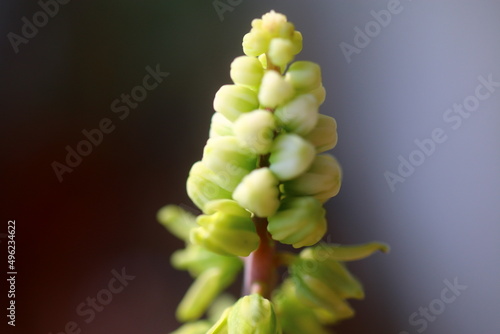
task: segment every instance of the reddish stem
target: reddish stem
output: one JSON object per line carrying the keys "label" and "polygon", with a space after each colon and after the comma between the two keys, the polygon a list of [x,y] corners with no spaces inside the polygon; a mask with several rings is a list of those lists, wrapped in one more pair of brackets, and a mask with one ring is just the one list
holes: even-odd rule
{"label": "reddish stem", "polygon": [[245,260],[244,284],[243,293],[245,295],[257,293],[269,299],[274,288],[277,282],[277,275],[275,261],[275,249],[274,242],[267,230],[267,226],[268,222],[266,218],[254,217],[253,220],[255,224],[257,232],[260,238],[260,243],[258,249],[251,253]]}

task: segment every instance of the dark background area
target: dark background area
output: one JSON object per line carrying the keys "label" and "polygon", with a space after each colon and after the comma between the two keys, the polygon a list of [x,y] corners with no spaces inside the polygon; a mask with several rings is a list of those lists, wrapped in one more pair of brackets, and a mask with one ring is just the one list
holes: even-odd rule
{"label": "dark background area", "polygon": [[[480,75],[500,82],[500,4],[496,1],[401,1],[401,11],[348,62],[340,48],[342,42],[354,45],[355,29],[375,20],[370,11],[387,9],[389,1],[241,1],[219,17],[211,1],[69,1],[15,52],[7,34],[22,35],[23,16],[33,23],[33,15],[42,9],[37,1],[0,1],[0,133],[2,208],[0,233],[7,233],[7,220],[16,220],[16,328],[7,327],[5,315],[0,326],[13,333],[61,333],[68,322],[75,321],[84,334],[164,334],[176,329],[175,308],[191,281],[188,275],[170,267],[169,256],[184,245],[156,222],[156,212],[169,202],[194,208],[184,190],[189,167],[200,158],[207,137],[214,93],[229,80],[229,66],[233,58],[242,54],[241,41],[252,20],[273,9],[285,13],[304,37],[304,51],[296,58],[320,63],[328,98],[320,111],[338,120],[339,144],[332,152],[343,165],[344,179],[340,194],[327,203],[329,226],[327,241],[346,244],[380,240],[393,246],[390,255],[377,255],[349,266],[365,285],[366,300],[352,302],[358,315],[338,326],[338,333],[417,333],[418,326],[409,322],[409,316],[440,298],[445,279],[468,287],[427,325],[424,333],[493,334],[499,331],[500,221],[500,92],[494,92],[455,130],[442,118],[447,109],[473,95]],[[397,172],[399,155],[408,158],[417,147],[413,141],[429,138],[435,128],[442,128],[448,138],[392,192],[383,173]],[[115,127],[60,183],[51,164],[65,161],[68,145],[74,149],[85,138],[81,131],[94,129],[107,117]],[[77,306],[106,288],[115,271],[123,270],[135,277],[89,324],[76,313]],[[147,66],[170,73],[123,121],[111,108],[111,103],[142,83]],[[6,238],[0,239],[2,311],[6,312]]]}

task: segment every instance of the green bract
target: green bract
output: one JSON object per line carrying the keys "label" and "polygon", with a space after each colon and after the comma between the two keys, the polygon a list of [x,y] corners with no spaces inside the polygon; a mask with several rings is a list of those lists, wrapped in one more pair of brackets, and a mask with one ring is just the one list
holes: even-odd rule
{"label": "green bract", "polygon": [[[387,246],[377,243],[349,246],[318,244],[327,231],[326,211],[322,204],[339,192],[342,179],[342,170],[337,160],[331,154],[322,154],[337,145],[337,125],[334,118],[319,113],[319,106],[325,101],[326,93],[319,64],[302,60],[292,62],[302,48],[302,36],[284,15],[272,11],[251,22],[251,30],[243,38],[243,56],[236,57],[230,65],[231,84],[223,85],[215,95],[208,139],[201,160],[193,163],[186,184],[188,197],[203,213],[197,217],[177,206],[165,206],[158,214],[158,220],[176,236],[185,242],[185,248],[174,252],[170,261],[175,268],[188,271],[195,280],[178,306],[176,315],[179,321],[186,322],[173,334],[279,334],[283,331],[288,334],[327,334],[326,326],[355,314],[346,299],[363,297],[364,293],[360,282],[349,273],[343,262],[363,258],[378,250],[387,251]],[[244,265],[244,296],[237,300],[222,293],[236,278]],[[278,251],[277,242],[299,248],[311,246],[302,250],[299,255]],[[287,266],[289,275],[279,287],[277,266]]]}
{"label": "green bract", "polygon": [[209,250],[224,255],[248,256],[252,251],[256,249],[259,243],[259,239],[256,233],[254,224],[250,218],[250,213],[241,208],[236,202],[229,200],[219,200],[208,203],[206,207],[207,215],[202,215],[197,218],[197,223],[201,226],[191,230],[191,242],[203,246]]}

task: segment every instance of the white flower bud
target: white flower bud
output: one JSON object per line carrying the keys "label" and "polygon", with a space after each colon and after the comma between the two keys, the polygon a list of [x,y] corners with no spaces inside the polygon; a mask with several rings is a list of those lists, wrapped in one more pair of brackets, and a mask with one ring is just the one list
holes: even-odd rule
{"label": "white flower bud", "polygon": [[273,215],[280,205],[278,186],[279,182],[275,175],[267,168],[259,168],[244,177],[233,193],[233,199],[237,201],[239,205],[260,217],[267,217]]}
{"label": "white flower bud", "polygon": [[274,108],[283,103],[289,99],[294,95],[294,90],[290,83],[286,82],[282,76],[278,72],[270,70],[272,71],[267,71],[264,75],[258,95],[259,102],[262,106],[270,108]]}
{"label": "white flower bud", "polygon": [[268,111],[259,109],[243,115],[234,123],[234,132],[240,143],[254,153],[263,155],[269,153],[270,150],[273,143],[273,138],[275,127],[276,129],[275,122],[273,115]]}
{"label": "white flower bud", "polygon": [[297,96],[297,97],[276,110],[275,115],[280,125],[285,129],[290,132],[296,133],[303,136],[309,133],[316,125],[318,118],[318,107],[317,102],[313,95],[306,94]]}
{"label": "white flower bud", "polygon": [[311,144],[299,136],[294,134],[282,134],[276,138],[272,148],[270,158],[269,157],[271,171],[277,176],[279,180],[284,181],[292,179],[298,176],[304,172],[310,167],[315,155],[315,149]]}
{"label": "white flower bud", "polygon": [[269,49],[267,54],[271,62],[275,65],[281,67],[285,67],[288,63],[292,61],[294,57],[294,52],[293,54],[294,48],[293,43],[289,39],[281,38],[275,38],[270,41]]}
{"label": "white flower bud", "polygon": [[264,72],[263,66],[258,59],[254,57],[244,56],[236,57],[231,64],[230,76],[234,83],[238,85],[254,89],[260,85]]}

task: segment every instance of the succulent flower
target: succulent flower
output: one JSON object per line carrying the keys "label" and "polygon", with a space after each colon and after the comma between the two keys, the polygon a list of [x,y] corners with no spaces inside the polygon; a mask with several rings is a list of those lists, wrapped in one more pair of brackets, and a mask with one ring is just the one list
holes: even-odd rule
{"label": "succulent flower", "polygon": [[[209,134],[201,159],[192,165],[186,184],[188,196],[203,213],[197,217],[177,206],[167,206],[158,212],[158,220],[175,235],[185,242],[186,246],[172,255],[171,262],[175,268],[188,271],[195,280],[178,306],[176,315],[179,321],[186,322],[173,334],[281,334],[282,330],[289,334],[326,334],[325,325],[332,324],[355,314],[346,300],[365,296],[360,282],[349,273],[344,262],[363,258],[378,250],[387,251],[387,247],[381,243],[347,246],[317,244],[327,232],[326,212],[322,204],[340,191],[343,170],[334,156],[324,153],[337,145],[337,126],[335,118],[319,113],[319,107],[326,99],[320,65],[309,61],[293,61],[302,48],[302,36],[283,14],[272,11],[251,22],[251,29],[243,38],[242,47],[245,55],[235,58],[229,67],[232,84],[223,85],[215,95]],[[244,267],[243,296],[237,301],[222,297],[223,292],[235,279]],[[277,242],[304,249],[297,255],[278,251],[276,247]],[[288,266],[289,277],[279,283],[277,266]],[[207,319],[199,320],[206,313]]]}

